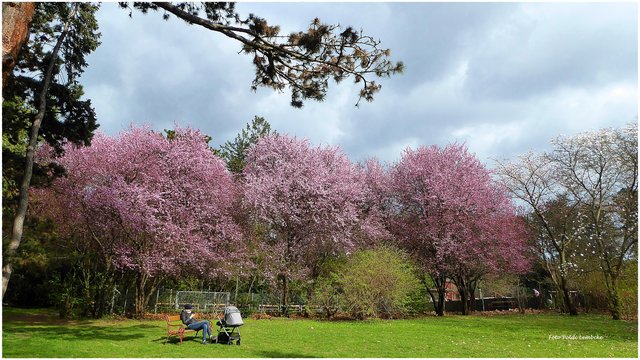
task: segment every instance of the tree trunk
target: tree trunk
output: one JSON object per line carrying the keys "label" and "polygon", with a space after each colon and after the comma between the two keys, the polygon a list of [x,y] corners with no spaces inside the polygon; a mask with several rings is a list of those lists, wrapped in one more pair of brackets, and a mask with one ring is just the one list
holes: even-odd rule
{"label": "tree trunk", "polygon": [[445,290],[446,278],[441,276],[433,276],[429,274],[432,281],[436,287],[436,295],[432,292],[425,280],[423,282],[431,298],[434,305],[434,310],[437,316],[444,316],[444,312],[445,310],[444,306],[445,298]]}
{"label": "tree trunk", "polygon": [[470,312],[472,312],[476,311],[476,304],[475,293],[477,281],[473,281],[468,283],[468,287],[467,291],[469,296],[469,308]]}
{"label": "tree trunk", "polygon": [[436,309],[436,312],[437,316],[444,316],[445,310],[445,292],[444,290],[438,292],[438,305]]}
{"label": "tree trunk", "polygon": [[29,28],[35,9],[35,2],[4,2],[2,5],[2,89],[4,89],[8,75],[12,72],[14,66],[19,55],[20,49],[27,40],[29,36]]}
{"label": "tree trunk", "polygon": [[149,303],[152,296],[157,290],[160,283],[160,278],[156,277],[154,277],[151,283],[151,286],[146,290],[146,294],[144,298],[143,310],[144,308],[145,310]]}
{"label": "tree trunk", "polygon": [[460,296],[462,307],[462,315],[468,315],[469,313],[469,304],[467,288],[467,284],[463,276],[458,276],[454,278],[454,281],[457,287]]}
{"label": "tree trunk", "polygon": [[91,308],[91,304],[93,299],[91,292],[91,276],[92,274],[90,269],[84,264],[79,265],[83,267],[81,270],[82,280],[81,278],[82,286],[82,317],[84,318],[88,317],[90,311],[94,314]]}
{"label": "tree trunk", "polygon": [[283,316],[287,316],[288,314],[288,280],[286,275],[281,275],[282,279],[282,300],[281,315]]}
{"label": "tree trunk", "polygon": [[620,301],[617,286],[617,280],[610,275],[605,274],[605,280],[607,287],[608,307],[613,320],[620,320],[621,318]]}
{"label": "tree trunk", "polygon": [[563,277],[561,280],[561,289],[563,296],[563,302],[566,307],[566,309],[569,313],[569,314],[573,316],[578,315],[577,310],[577,309],[573,300],[570,295],[570,292],[566,284],[566,281]]}
{"label": "tree trunk", "polygon": [[135,319],[143,319],[145,312],[146,296],[145,287],[146,289],[147,276],[141,273],[137,275],[136,280],[135,305]]}
{"label": "tree trunk", "polygon": [[463,290],[460,290],[459,292],[461,297],[462,309],[462,315],[468,315],[469,313],[469,306],[468,295],[466,290],[463,286]]}
{"label": "tree trunk", "polygon": [[616,290],[614,292],[609,294],[609,309],[613,320],[620,320],[621,318],[620,304],[619,297]]}
{"label": "tree trunk", "polygon": [[35,149],[37,145],[39,130],[46,111],[46,100],[52,76],[53,69],[58,56],[57,55],[64,40],[68,32],[71,20],[75,15],[79,5],[76,4],[63,29],[52,52],[51,59],[44,77],[43,87],[39,95],[39,102],[38,111],[32,125],[29,142],[26,154],[26,163],[23,177],[21,182],[20,189],[18,208],[15,216],[11,240],[4,254],[3,279],[3,289],[2,296],[4,297],[12,272],[13,257],[16,253],[22,239],[24,225],[28,204],[28,194],[33,170]]}
{"label": "tree trunk", "polygon": [[99,285],[98,285],[95,297],[94,314],[94,318],[100,318],[106,313],[109,299],[114,285],[114,278],[107,268],[99,277]]}

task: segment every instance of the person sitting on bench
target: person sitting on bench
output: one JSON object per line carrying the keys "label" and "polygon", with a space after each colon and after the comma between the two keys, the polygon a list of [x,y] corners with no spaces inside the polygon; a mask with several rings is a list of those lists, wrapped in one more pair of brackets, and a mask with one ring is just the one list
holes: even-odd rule
{"label": "person sitting on bench", "polygon": [[202,344],[206,344],[208,339],[211,335],[210,322],[205,320],[203,321],[198,321],[192,313],[192,308],[191,304],[186,304],[180,315],[181,320],[184,325],[186,325],[187,329],[196,330],[202,330],[203,332]]}

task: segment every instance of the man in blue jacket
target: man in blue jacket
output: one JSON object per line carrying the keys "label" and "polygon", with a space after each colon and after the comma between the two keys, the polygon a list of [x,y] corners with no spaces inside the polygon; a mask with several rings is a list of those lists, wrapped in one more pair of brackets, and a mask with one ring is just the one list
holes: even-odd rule
{"label": "man in blue jacket", "polygon": [[180,315],[182,323],[187,326],[187,329],[196,330],[196,331],[201,330],[203,331],[203,337],[202,344],[206,344],[208,339],[211,335],[210,322],[205,320],[206,321],[198,321],[192,313],[192,308],[191,304],[186,304]]}

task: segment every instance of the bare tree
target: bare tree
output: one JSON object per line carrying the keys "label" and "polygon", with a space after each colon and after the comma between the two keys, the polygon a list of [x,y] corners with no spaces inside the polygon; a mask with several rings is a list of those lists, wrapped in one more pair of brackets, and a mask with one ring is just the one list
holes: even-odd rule
{"label": "bare tree", "polygon": [[595,254],[598,270],[603,273],[609,302],[609,310],[613,319],[620,319],[620,300],[618,292],[618,283],[626,265],[637,256],[638,232],[637,224],[638,166],[637,123],[632,123],[621,129],[605,129],[583,133],[569,137],[561,136],[552,141],[553,151],[540,155],[526,154],[516,163],[498,163],[498,171],[506,185],[515,197],[530,206],[530,224],[537,236],[537,248],[556,286],[562,293],[564,302],[571,314],[575,314],[575,306],[569,294],[568,273],[578,266],[572,259],[578,253]]}
{"label": "bare tree", "polygon": [[558,182],[555,175],[556,170],[554,164],[545,156],[536,155],[532,153],[527,153],[519,158],[519,163],[498,163],[498,173],[515,198],[527,204],[531,213],[529,223],[536,237],[536,248],[547,270],[551,275],[552,280],[562,298],[563,308],[572,315],[577,315],[577,309],[570,295],[570,287],[568,279],[568,273],[571,269],[568,257],[569,248],[575,240],[571,226],[571,220],[574,216],[576,209],[572,207],[566,207],[562,200],[565,196],[565,191]]}
{"label": "bare tree", "polygon": [[606,129],[580,134],[573,137],[560,137],[553,141],[554,151],[548,156],[556,165],[558,178],[570,196],[570,202],[579,207],[577,236],[581,237],[580,246],[586,251],[594,251],[597,255],[600,269],[604,276],[610,311],[613,319],[620,319],[620,301],[618,291],[618,283],[625,264],[638,242],[637,221],[637,183],[638,169],[637,124],[631,124],[622,130]]}

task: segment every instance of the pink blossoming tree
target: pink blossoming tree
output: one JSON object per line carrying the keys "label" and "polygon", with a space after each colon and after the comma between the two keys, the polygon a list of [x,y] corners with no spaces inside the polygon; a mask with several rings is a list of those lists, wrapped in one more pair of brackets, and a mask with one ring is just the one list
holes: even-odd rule
{"label": "pink blossoming tree", "polygon": [[91,147],[79,148],[67,146],[63,157],[54,160],[66,169],[67,176],[56,180],[52,187],[37,192],[38,209],[58,224],[60,233],[71,241],[85,243],[85,248],[97,249],[98,261],[104,262],[106,269],[134,273],[136,286],[136,315],[141,318],[150,295],[163,277],[193,274],[203,277],[213,277],[227,270],[221,263],[237,255],[235,251],[241,238],[240,230],[231,217],[231,211],[238,194],[232,178],[223,161],[214,155],[208,146],[202,133],[189,129],[177,129],[169,139],[146,128],[133,127],[115,138],[97,134]]}
{"label": "pink blossoming tree", "polygon": [[456,283],[463,301],[463,313],[468,313],[469,300],[473,297],[477,281],[487,273],[503,270],[522,271],[526,269],[525,246],[526,236],[522,222],[517,219],[514,209],[505,191],[492,181],[489,171],[463,145],[453,144],[443,148],[422,146],[415,150],[407,149],[400,160],[391,170],[391,196],[395,205],[392,227],[400,246],[406,249],[420,265],[435,287],[436,291],[429,290],[438,315],[444,315],[445,286],[448,278]]}
{"label": "pink blossoming tree", "polygon": [[338,147],[311,147],[307,141],[280,135],[263,137],[249,153],[244,171],[245,181],[245,199],[256,220],[266,225],[269,229],[266,244],[270,249],[271,276],[281,283],[282,305],[287,306],[288,283],[293,280],[312,276],[323,259],[337,254],[351,252],[357,245],[361,234],[370,231],[378,231],[379,227],[369,222],[363,228],[363,199],[366,192],[362,174]]}

